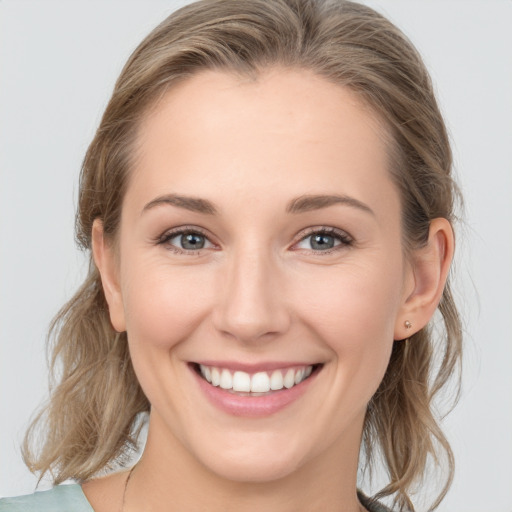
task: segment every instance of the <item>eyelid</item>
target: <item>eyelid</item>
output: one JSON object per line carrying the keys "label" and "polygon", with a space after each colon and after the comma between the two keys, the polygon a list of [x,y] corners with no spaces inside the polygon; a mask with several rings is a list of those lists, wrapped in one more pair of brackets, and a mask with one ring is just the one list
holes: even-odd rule
{"label": "eyelid", "polygon": [[[310,252],[308,253],[321,254],[326,254],[349,247],[354,244],[354,238],[344,230],[330,226],[313,226],[307,228],[298,234],[297,239],[292,246],[292,250],[302,250]],[[341,242],[337,245],[336,245],[330,249],[325,250],[303,249],[295,248],[298,244],[314,234],[325,234],[330,236],[334,236]]]}
{"label": "eyelid", "polygon": [[183,249],[175,245],[167,244],[171,239],[184,234],[190,234],[194,233],[205,237],[206,240],[215,248],[218,246],[211,240],[211,236],[202,228],[192,225],[185,225],[166,230],[165,232],[160,235],[154,240],[157,245],[167,245],[167,249],[171,250],[179,254],[194,255],[206,249],[212,249],[212,247],[206,247],[199,249]]}
{"label": "eyelid", "polygon": [[[330,226],[318,226],[312,226],[305,229],[298,234],[295,241],[292,245],[291,250],[301,250],[317,254],[328,254],[335,251],[349,247],[354,243],[354,238],[344,230]],[[204,237],[214,248],[218,249],[218,245],[212,241],[212,236],[203,228],[193,225],[185,225],[169,229],[164,232],[156,238],[154,242],[158,245],[164,245],[172,239],[182,234],[197,233]],[[324,234],[336,237],[341,242],[328,250],[300,249],[296,247],[302,241],[315,234]],[[204,247],[196,250],[188,249],[183,249],[167,243],[168,249],[180,254],[188,254],[186,255],[197,254],[206,249],[212,249],[212,247]]]}

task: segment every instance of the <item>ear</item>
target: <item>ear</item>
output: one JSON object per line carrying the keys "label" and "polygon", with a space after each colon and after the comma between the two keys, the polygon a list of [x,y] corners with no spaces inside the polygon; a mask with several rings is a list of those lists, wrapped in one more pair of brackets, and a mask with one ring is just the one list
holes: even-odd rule
{"label": "ear", "polygon": [[430,224],[428,241],[426,245],[412,252],[406,277],[403,300],[395,325],[394,340],[405,339],[425,327],[434,314],[441,299],[453,256],[454,250],[454,235],[450,222],[444,218],[435,218]]}
{"label": "ear", "polygon": [[100,273],[103,289],[109,308],[109,312],[112,325],[117,332],[124,332],[126,328],[123,302],[119,280],[119,270],[114,247],[104,236],[103,224],[101,220],[95,219],[92,230],[92,250],[94,261]]}

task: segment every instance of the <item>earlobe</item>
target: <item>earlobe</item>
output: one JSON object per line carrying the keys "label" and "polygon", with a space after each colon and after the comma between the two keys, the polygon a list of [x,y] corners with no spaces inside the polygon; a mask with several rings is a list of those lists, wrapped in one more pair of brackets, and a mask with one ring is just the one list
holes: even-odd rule
{"label": "earlobe", "polygon": [[124,308],[119,280],[119,272],[114,249],[110,243],[105,239],[103,228],[103,222],[99,219],[95,219],[92,230],[92,252],[95,263],[99,271],[105,296],[109,307],[109,312],[112,325],[117,332],[123,332],[126,330]]}
{"label": "earlobe", "polygon": [[444,218],[437,218],[431,221],[430,225],[428,242],[424,247],[414,250],[411,256],[410,269],[412,284],[410,288],[405,291],[401,308],[396,320],[394,338],[398,340],[407,338],[427,325],[434,313],[441,299],[453,256],[454,250],[454,235],[450,222]]}

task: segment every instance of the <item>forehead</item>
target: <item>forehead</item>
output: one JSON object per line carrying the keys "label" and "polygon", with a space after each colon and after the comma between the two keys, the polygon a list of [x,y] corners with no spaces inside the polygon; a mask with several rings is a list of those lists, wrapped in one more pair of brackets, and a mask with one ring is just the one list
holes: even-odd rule
{"label": "forehead", "polygon": [[223,191],[251,190],[256,194],[279,190],[285,195],[332,192],[334,188],[343,193],[371,195],[372,190],[378,194],[381,184],[391,186],[388,168],[388,133],[382,122],[354,93],[306,70],[270,69],[251,79],[220,71],[203,71],[172,88],[151,109],[140,124],[138,135],[138,163],[132,177],[137,183],[138,194],[155,195],[163,192],[159,187],[168,187],[167,192],[189,192],[192,186],[196,195],[212,197]]}

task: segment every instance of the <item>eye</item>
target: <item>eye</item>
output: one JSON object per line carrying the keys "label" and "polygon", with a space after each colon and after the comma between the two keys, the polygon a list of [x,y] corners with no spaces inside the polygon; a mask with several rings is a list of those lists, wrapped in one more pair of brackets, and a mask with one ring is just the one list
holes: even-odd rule
{"label": "eye", "polygon": [[169,240],[169,244],[176,245],[181,248],[187,250],[195,250],[204,248],[206,243],[206,239],[203,235],[196,233],[188,233],[184,234],[178,235]]}
{"label": "eye", "polygon": [[202,249],[212,248],[214,246],[209,240],[206,235],[196,230],[188,229],[180,229],[165,233],[159,240],[158,243],[166,246],[178,253],[194,253]]}
{"label": "eye", "polygon": [[341,249],[342,248],[351,245],[353,241],[352,238],[342,231],[334,228],[312,228],[308,235],[302,238],[295,246],[297,249],[310,250],[317,252],[331,252],[331,250]]}

